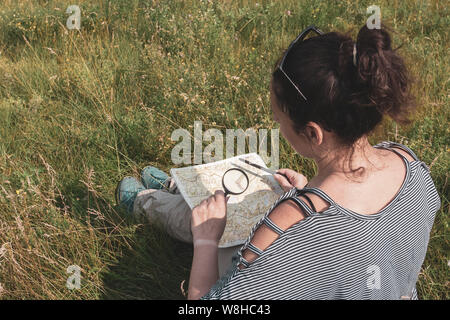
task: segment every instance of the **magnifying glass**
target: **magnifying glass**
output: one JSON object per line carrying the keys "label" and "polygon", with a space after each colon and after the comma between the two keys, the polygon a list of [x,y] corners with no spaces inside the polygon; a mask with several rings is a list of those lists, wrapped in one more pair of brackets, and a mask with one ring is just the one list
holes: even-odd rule
{"label": "magnifying glass", "polygon": [[226,171],[223,176],[222,181],[222,185],[225,192],[225,196],[228,194],[237,195],[241,194],[247,190],[249,183],[249,179],[247,175],[243,170],[235,168],[231,168]]}

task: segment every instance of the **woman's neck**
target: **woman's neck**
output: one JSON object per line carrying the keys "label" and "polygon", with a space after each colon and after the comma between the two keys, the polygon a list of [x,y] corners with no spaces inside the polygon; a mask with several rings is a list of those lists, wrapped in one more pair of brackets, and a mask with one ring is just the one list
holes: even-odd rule
{"label": "woman's neck", "polygon": [[315,180],[321,180],[332,175],[338,176],[347,179],[350,177],[352,180],[357,179],[364,179],[368,172],[374,169],[373,165],[375,157],[378,157],[375,150],[368,141],[367,136],[364,136],[354,143],[353,148],[342,148],[342,146],[333,146],[327,145],[323,147],[324,151],[315,158],[318,168],[318,173]]}

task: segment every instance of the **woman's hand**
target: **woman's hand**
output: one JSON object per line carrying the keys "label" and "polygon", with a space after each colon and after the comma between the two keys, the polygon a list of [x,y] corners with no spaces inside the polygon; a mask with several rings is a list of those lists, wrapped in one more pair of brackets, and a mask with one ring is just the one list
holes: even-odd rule
{"label": "woman's hand", "polygon": [[193,236],[193,240],[200,239],[212,240],[218,242],[222,236],[226,223],[226,215],[227,211],[226,204],[228,200],[225,196],[224,192],[218,189],[214,194],[207,199],[204,200],[198,205],[192,209],[191,225],[191,229]]}
{"label": "woman's hand", "polygon": [[303,175],[293,170],[284,168],[285,169],[281,169],[277,170],[277,174],[274,175],[274,177],[278,182],[282,188],[285,192],[288,191],[294,187],[296,187],[300,189],[304,188],[304,187],[308,182],[307,178]]}

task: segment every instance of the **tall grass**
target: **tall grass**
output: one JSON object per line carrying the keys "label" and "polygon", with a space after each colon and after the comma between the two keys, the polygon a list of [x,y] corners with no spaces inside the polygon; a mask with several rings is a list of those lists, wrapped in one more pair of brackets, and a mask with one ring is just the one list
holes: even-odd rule
{"label": "tall grass", "polygon": [[[54,0],[4,0],[0,5],[0,299],[92,299],[127,298],[141,299],[182,298],[181,283],[188,280],[192,253],[190,246],[171,239],[155,226],[137,224],[114,206],[114,187],[124,175],[137,175],[141,167],[151,164],[167,171],[173,166],[170,155],[175,142],[170,140],[171,131],[180,127],[192,130],[194,120],[203,120],[203,128],[272,128],[268,85],[273,65],[282,51],[304,26],[315,24],[325,31],[350,31],[354,37],[367,18],[366,9],[372,1],[209,1],[77,0],[82,15],[81,30],[67,30],[65,9],[73,2]],[[371,138],[372,143],[389,139],[407,144],[428,164],[442,200],[442,206],[436,217],[427,255],[418,283],[419,297],[423,299],[449,299],[448,181],[449,161],[449,94],[448,35],[450,16],[444,2],[430,1],[378,1],[383,21],[395,29],[394,40],[417,79],[415,90],[420,107],[413,125],[401,128],[388,119]],[[280,163],[312,177],[316,171],[313,163],[298,156],[285,141],[280,140]],[[81,289],[71,291],[66,287],[67,269],[71,264],[81,266]]]}

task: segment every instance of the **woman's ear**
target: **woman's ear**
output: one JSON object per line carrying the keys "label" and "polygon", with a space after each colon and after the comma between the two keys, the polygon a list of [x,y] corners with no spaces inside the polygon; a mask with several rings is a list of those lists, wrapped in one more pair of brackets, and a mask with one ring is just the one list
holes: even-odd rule
{"label": "woman's ear", "polygon": [[323,129],[316,123],[311,121],[306,124],[305,131],[306,135],[311,142],[317,145],[318,145],[322,144],[323,140]]}

